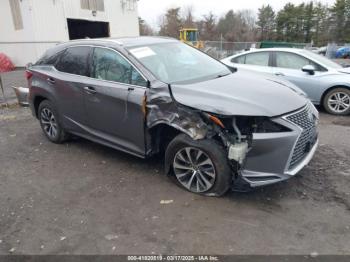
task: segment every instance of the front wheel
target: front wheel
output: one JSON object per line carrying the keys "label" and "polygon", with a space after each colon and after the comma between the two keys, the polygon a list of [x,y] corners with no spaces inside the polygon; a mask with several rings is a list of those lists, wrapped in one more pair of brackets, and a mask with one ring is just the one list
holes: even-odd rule
{"label": "front wheel", "polygon": [[331,114],[338,115],[346,115],[350,114],[350,90],[345,88],[335,88],[326,94],[324,101],[324,107],[327,112]]}
{"label": "front wheel", "polygon": [[181,134],[171,141],[166,151],[166,162],[171,164],[171,172],[175,180],[180,186],[193,193],[201,194],[209,196],[221,196],[225,194],[232,184],[232,173],[227,158],[226,150],[217,142],[214,140],[193,140],[188,136],[184,134]]}

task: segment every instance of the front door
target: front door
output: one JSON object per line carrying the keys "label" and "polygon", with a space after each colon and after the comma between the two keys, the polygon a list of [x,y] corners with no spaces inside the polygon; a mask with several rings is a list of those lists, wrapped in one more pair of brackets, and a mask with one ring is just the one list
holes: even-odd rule
{"label": "front door", "polygon": [[287,52],[275,52],[275,67],[273,67],[273,71],[276,76],[282,77],[287,80],[293,83],[305,92],[308,96],[311,101],[315,103],[319,102],[319,76],[322,72],[317,71],[312,75],[306,72],[303,72],[302,69],[305,65],[314,65],[317,70],[317,65],[311,61],[304,57],[293,53]]}
{"label": "front door", "polygon": [[146,90],[147,82],[129,61],[114,49],[99,47],[95,47],[92,55],[91,80],[88,86],[84,86],[84,92],[86,112],[91,134],[108,143],[110,143],[122,150],[139,155],[145,155],[145,150],[144,123],[145,119],[144,112],[142,108]]}

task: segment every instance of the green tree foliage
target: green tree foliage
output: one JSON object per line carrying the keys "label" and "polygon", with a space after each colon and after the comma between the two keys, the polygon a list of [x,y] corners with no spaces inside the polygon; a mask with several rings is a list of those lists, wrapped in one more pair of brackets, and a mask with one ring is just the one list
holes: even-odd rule
{"label": "green tree foliage", "polygon": [[[276,11],[269,5],[263,5],[258,10],[256,22],[255,19],[255,13],[250,10],[230,10],[217,19],[213,13],[205,14],[199,20],[194,16],[192,7],[178,8],[172,8],[167,10],[165,14],[161,17],[159,34],[178,38],[180,27],[197,27],[200,33],[201,40],[220,40],[222,36],[225,41],[242,42],[246,42],[264,40],[273,40],[293,42],[312,42],[319,46],[327,44],[329,42],[350,43],[350,0],[334,0],[334,4],[330,6],[325,5],[321,0],[305,0],[305,2],[298,5],[288,2],[281,10]],[[140,23],[140,32],[143,34],[150,34],[150,30],[147,29],[147,25],[141,18]]]}
{"label": "green tree foliage", "polygon": [[350,0],[336,0],[335,4],[330,9],[330,24],[331,28],[330,30],[331,32],[334,36],[334,40],[337,42],[346,42],[350,41],[350,27],[349,29],[350,23]]}
{"label": "green tree foliage", "polygon": [[287,3],[282,10],[278,12],[276,19],[277,39],[279,40],[291,42],[302,42],[303,34],[302,30],[303,26],[302,24],[303,16],[303,10],[304,4],[297,6],[291,3]]}
{"label": "green tree foliage", "polygon": [[316,45],[321,46],[319,45],[325,44],[330,40],[329,25],[329,12],[327,6],[323,5],[321,2],[317,2],[314,6],[314,16],[313,33],[312,38],[315,44]]}
{"label": "green tree foliage", "polygon": [[274,35],[275,25],[275,13],[273,9],[270,5],[265,6],[264,4],[258,11],[258,17],[257,26],[259,27],[260,35],[260,39],[263,40],[269,40],[273,39]]}

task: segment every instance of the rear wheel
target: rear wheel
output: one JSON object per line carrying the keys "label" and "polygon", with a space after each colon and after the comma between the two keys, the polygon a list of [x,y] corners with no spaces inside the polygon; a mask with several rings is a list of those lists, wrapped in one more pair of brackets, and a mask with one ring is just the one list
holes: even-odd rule
{"label": "rear wheel", "polygon": [[54,143],[58,143],[58,144],[62,143],[66,140],[68,136],[60,124],[57,112],[55,108],[51,102],[47,100],[45,100],[39,105],[38,114],[38,115],[41,127],[44,133],[49,140]]}
{"label": "rear wheel", "polygon": [[184,134],[180,134],[170,143],[166,151],[166,156],[167,160],[172,166],[171,170],[174,178],[179,185],[191,192],[199,194],[203,194],[209,196],[221,196],[225,194],[230,187],[232,182],[232,174],[227,159],[226,151],[220,144],[213,140],[200,140],[196,141]]}
{"label": "rear wheel", "polygon": [[324,99],[324,104],[323,102],[324,107],[328,113],[336,115],[346,115],[350,114],[350,90],[345,88],[336,88],[328,92]]}

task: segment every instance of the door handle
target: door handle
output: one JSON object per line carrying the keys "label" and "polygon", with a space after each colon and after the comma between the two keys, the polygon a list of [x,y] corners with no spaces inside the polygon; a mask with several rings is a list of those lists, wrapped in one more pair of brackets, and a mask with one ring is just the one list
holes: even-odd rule
{"label": "door handle", "polygon": [[275,75],[278,76],[286,76],[284,74],[280,72],[276,72]]}
{"label": "door handle", "polygon": [[98,92],[92,87],[84,87],[84,91],[88,94],[95,94]]}
{"label": "door handle", "polygon": [[47,77],[47,82],[52,85],[55,84],[55,80],[53,78],[49,77],[48,79]]}

